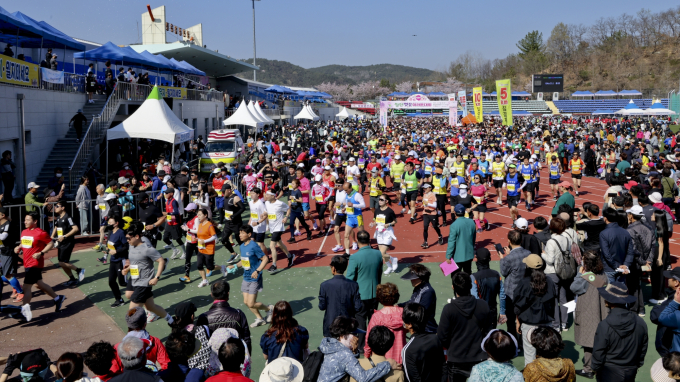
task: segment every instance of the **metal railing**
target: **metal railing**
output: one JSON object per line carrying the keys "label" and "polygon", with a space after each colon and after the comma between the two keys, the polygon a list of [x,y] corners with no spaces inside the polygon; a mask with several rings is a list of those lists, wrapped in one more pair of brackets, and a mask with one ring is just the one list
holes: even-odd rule
{"label": "metal railing", "polygon": [[64,84],[58,84],[46,82],[41,79],[40,84],[41,89],[64,92],[69,93],[85,93],[85,81],[86,77],[82,75],[75,74],[69,73],[64,73]]}
{"label": "metal railing", "polygon": [[74,189],[79,178],[84,172],[89,163],[93,150],[105,134],[123,99],[128,99],[136,94],[136,91],[133,92],[129,84],[123,83],[117,83],[112,93],[107,100],[100,114],[93,117],[91,122],[84,136],[72,163],[69,169],[69,178],[68,183],[70,191]]}
{"label": "metal railing", "polygon": [[212,91],[205,90],[187,89],[187,100],[213,101],[214,102],[224,102],[224,93],[219,91],[211,90]]}

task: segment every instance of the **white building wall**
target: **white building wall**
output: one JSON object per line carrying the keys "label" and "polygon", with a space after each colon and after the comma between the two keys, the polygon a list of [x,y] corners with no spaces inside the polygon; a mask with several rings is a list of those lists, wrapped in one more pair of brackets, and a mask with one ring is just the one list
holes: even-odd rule
{"label": "white building wall", "polygon": [[[26,132],[31,131],[31,143],[26,144],[26,178],[18,181],[17,189],[24,189],[27,183],[35,180],[57,140],[65,136],[69,128],[68,124],[70,120],[85,103],[87,97],[83,94],[55,92],[51,91],[0,85],[0,142],[19,140],[21,126],[20,123],[21,119],[20,104],[16,94],[24,94],[24,116]],[[18,169],[20,179],[22,170],[21,163],[22,153],[18,150],[12,150]]]}
{"label": "white building wall", "polygon": [[[195,136],[202,135],[205,141],[207,133],[222,126],[222,122],[224,118],[224,106],[222,102],[193,101],[191,100],[175,100],[173,106],[173,110],[177,116],[181,119],[191,128],[196,128]],[[206,127],[206,118],[208,119]],[[196,124],[194,127],[194,119]]]}

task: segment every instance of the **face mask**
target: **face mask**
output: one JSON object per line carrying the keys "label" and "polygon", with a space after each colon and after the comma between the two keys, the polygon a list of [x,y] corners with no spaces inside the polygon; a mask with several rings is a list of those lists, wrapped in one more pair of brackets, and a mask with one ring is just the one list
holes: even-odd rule
{"label": "face mask", "polygon": [[109,224],[109,225],[106,226],[106,229],[110,231],[112,231],[114,228],[114,226]]}
{"label": "face mask", "polygon": [[460,189],[459,193],[460,197],[465,198],[467,195],[467,189]]}
{"label": "face mask", "polygon": [[150,204],[147,202],[140,202],[139,205],[140,207],[145,208]]}
{"label": "face mask", "polygon": [[127,166],[123,167],[127,170],[129,170],[129,166]]}
{"label": "face mask", "polygon": [[61,173],[56,173],[55,176],[58,177],[62,177],[63,174]]}

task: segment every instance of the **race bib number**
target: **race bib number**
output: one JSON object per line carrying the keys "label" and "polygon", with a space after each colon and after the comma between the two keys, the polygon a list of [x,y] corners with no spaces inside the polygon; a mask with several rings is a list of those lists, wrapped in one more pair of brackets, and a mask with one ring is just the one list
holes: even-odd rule
{"label": "race bib number", "polygon": [[351,181],[350,182],[354,180],[354,177],[349,175],[347,177],[347,181]]}
{"label": "race bib number", "polygon": [[167,215],[166,218],[168,222],[171,222],[173,220],[173,216],[171,215]]}
{"label": "race bib number", "polygon": [[21,247],[27,249],[33,248],[33,246],[34,238],[30,236],[26,236],[21,238]]}
{"label": "race bib number", "polygon": [[413,181],[406,181],[406,187],[408,188],[412,188],[413,186]]}
{"label": "race bib number", "polygon": [[474,196],[475,201],[476,199],[477,204],[481,204],[482,202],[482,197],[480,196]]}
{"label": "race bib number", "polygon": [[98,205],[99,209],[103,211],[106,209],[106,204],[104,203],[102,203]]}
{"label": "race bib number", "polygon": [[426,166],[425,169],[426,172],[432,172],[432,167],[430,166]]}
{"label": "race bib number", "polygon": [[346,213],[349,214],[354,214],[354,208],[352,207],[346,207]]}
{"label": "race bib number", "polygon": [[559,175],[558,174],[558,171],[556,170],[551,170],[550,173],[550,175],[555,176]]}
{"label": "race bib number", "polygon": [[516,189],[515,184],[507,184],[507,190],[511,192],[514,192]]}
{"label": "race bib number", "polygon": [[463,158],[463,160],[468,160],[469,156],[468,155],[464,155]]}
{"label": "race bib number", "polygon": [[63,235],[63,228],[59,228],[58,226],[57,231],[57,233],[58,237],[62,237]]}
{"label": "race bib number", "polygon": [[370,196],[378,196],[378,192],[377,187],[376,189],[373,185],[370,190]]}
{"label": "race bib number", "polygon": [[363,164],[359,164],[359,168],[362,169],[363,169],[365,165]]}
{"label": "race bib number", "polygon": [[189,234],[187,234],[186,238],[187,242],[192,243],[193,243],[193,237]]}
{"label": "race bib number", "polygon": [[107,248],[110,250],[115,250],[115,247],[113,242],[109,241],[107,243]]}
{"label": "race bib number", "polygon": [[199,241],[198,244],[198,249],[206,249],[206,245],[205,242]]}
{"label": "race bib number", "polygon": [[225,218],[230,219],[231,219],[232,215],[233,215],[233,211],[225,210]]}
{"label": "race bib number", "polygon": [[217,196],[220,197],[222,197],[222,192],[221,190],[217,190],[219,191],[215,191],[217,192]]}
{"label": "race bib number", "polygon": [[376,217],[376,224],[379,225],[385,225],[385,217],[383,216],[378,216],[380,217]]}
{"label": "race bib number", "polygon": [[342,208],[341,206],[337,206],[336,209],[336,213],[342,214],[343,213]]}
{"label": "race bib number", "polygon": [[292,183],[288,185],[289,190],[293,190],[293,184]]}
{"label": "race bib number", "polygon": [[405,190],[406,188],[407,187],[405,183],[401,183],[400,188]]}
{"label": "race bib number", "polygon": [[250,214],[251,220],[255,221],[259,220],[259,217],[257,213],[252,213]]}
{"label": "race bib number", "polygon": [[321,195],[316,195],[315,198],[316,202],[323,202],[323,196]]}
{"label": "race bib number", "polygon": [[131,279],[135,280],[140,278],[139,266],[138,265],[130,265],[130,271]]}
{"label": "race bib number", "polygon": [[451,185],[458,185],[459,183],[458,179],[457,178],[453,178],[451,181]]}
{"label": "race bib number", "polygon": [[241,263],[243,267],[243,269],[248,270],[252,267],[251,266],[250,262],[249,257],[242,257],[241,259]]}
{"label": "race bib number", "polygon": [[436,195],[437,194],[441,193],[441,188],[439,186],[435,186],[433,189],[433,191]]}
{"label": "race bib number", "polygon": [[198,198],[196,196],[192,196],[191,198],[191,202],[195,203],[196,202]]}
{"label": "race bib number", "polygon": [[268,214],[268,220],[271,221],[275,221],[276,219],[276,214]]}

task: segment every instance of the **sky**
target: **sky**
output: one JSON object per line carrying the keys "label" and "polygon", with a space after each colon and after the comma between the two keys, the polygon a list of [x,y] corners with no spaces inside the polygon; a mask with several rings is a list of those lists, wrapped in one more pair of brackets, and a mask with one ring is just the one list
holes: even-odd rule
{"label": "sky", "polygon": [[[347,0],[339,1],[317,0],[255,0],[256,17],[257,57],[286,61],[307,68],[336,64],[345,65],[397,64],[442,71],[460,54],[470,50],[480,52],[486,59],[501,58],[518,51],[515,44],[533,29],[542,32],[546,41],[557,22],[590,25],[601,17],[617,17],[623,13],[634,14],[644,7],[656,13],[678,5],[661,1],[644,2],[628,0],[575,0],[563,1],[491,0],[471,1],[449,0]],[[119,45],[141,43],[141,14],[146,12],[146,4],[150,4],[152,9],[162,5],[166,6],[167,21],[184,28],[203,23],[204,45],[232,57],[244,59],[253,57],[252,0],[191,1],[167,0],[154,2],[134,0],[32,0],[25,2],[10,2],[1,5],[9,12],[20,11],[37,20],[44,20],[68,35],[100,43],[110,41]]]}

